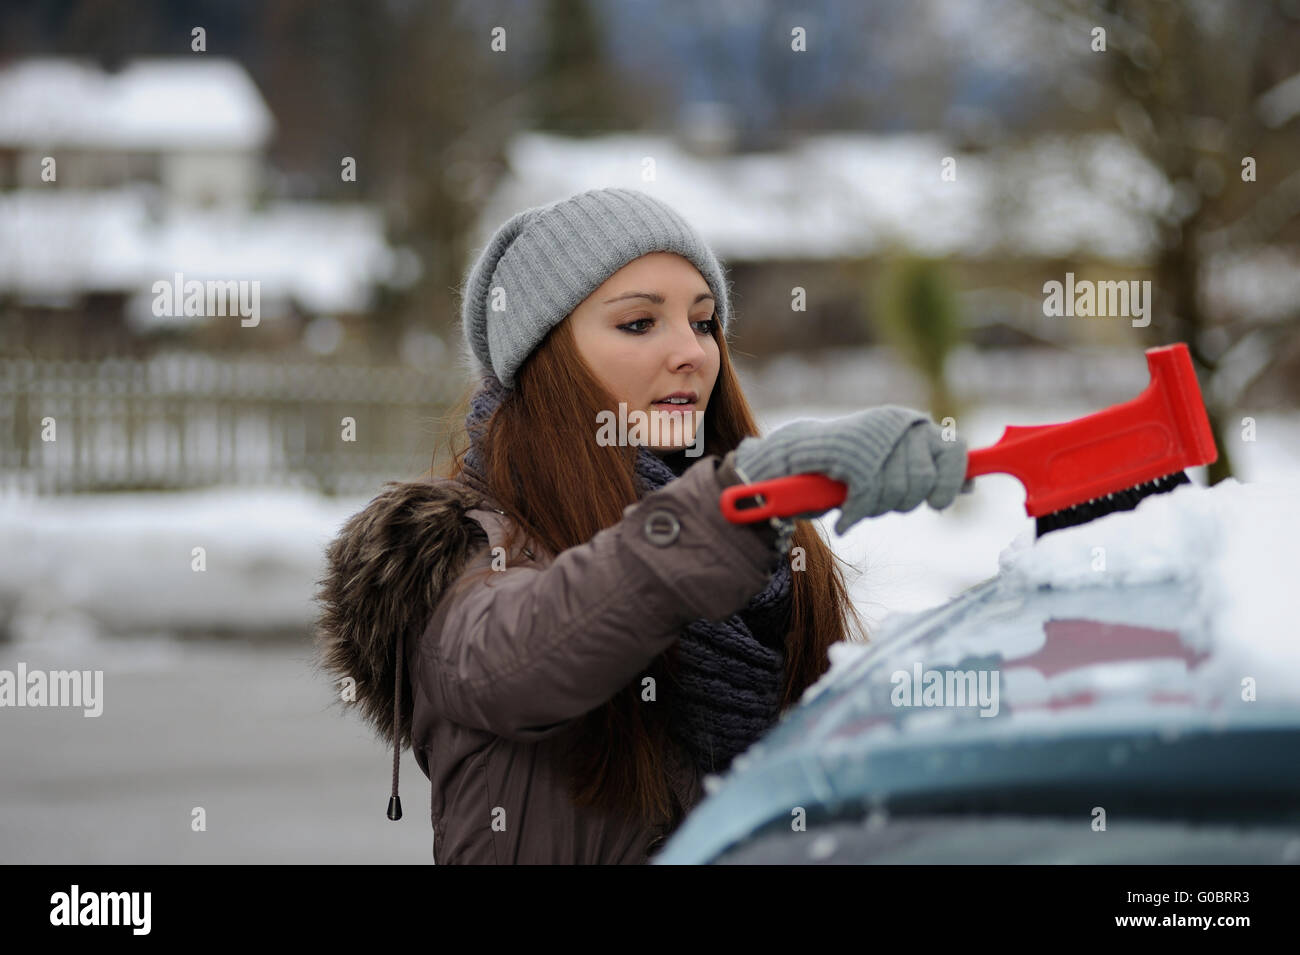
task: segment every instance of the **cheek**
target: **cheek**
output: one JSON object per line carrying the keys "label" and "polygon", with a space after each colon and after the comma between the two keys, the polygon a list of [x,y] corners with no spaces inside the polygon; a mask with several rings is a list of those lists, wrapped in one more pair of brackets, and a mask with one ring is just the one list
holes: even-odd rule
{"label": "cheek", "polygon": [[626,401],[631,405],[646,399],[645,391],[651,387],[659,368],[654,356],[647,349],[623,342],[608,342],[595,362],[607,389],[620,400]]}
{"label": "cheek", "polygon": [[720,354],[718,346],[715,341],[708,350],[710,354],[709,361],[709,370],[708,381],[710,395],[720,375]]}

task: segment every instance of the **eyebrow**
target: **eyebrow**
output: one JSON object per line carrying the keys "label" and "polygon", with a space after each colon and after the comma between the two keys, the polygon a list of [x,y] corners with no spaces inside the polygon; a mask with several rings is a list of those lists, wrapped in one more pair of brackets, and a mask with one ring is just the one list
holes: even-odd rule
{"label": "eyebrow", "polygon": [[[655,304],[662,305],[665,301],[664,296],[660,294],[651,292],[628,292],[605,301],[604,304],[610,304],[620,301],[633,298],[643,298],[647,299]],[[693,305],[707,299],[714,299],[712,292],[700,292],[691,303]]]}

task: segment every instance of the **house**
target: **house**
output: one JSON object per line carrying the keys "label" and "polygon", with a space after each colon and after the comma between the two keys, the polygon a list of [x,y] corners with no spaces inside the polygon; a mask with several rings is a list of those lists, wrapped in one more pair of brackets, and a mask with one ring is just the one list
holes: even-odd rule
{"label": "house", "polygon": [[264,152],[276,123],[256,86],[241,65],[228,59],[197,56],[137,60],[113,75],[88,62],[58,58],[36,58],[18,61],[0,73],[0,190],[42,188],[42,159],[56,158],[59,188],[98,191],[137,181],[157,183],[168,200],[199,205],[236,204],[251,205],[259,192]]}
{"label": "house", "polygon": [[[228,59],[197,56],[136,60],[114,75],[79,60],[44,58],[16,61],[0,72],[0,307],[5,310],[0,354],[91,358],[105,354],[140,354],[159,334],[207,349],[293,350],[302,344],[305,328],[318,318],[329,324],[367,314],[379,287],[411,282],[420,270],[411,253],[389,246],[381,213],[367,204],[276,200],[263,187],[264,152],[276,126],[262,96],[242,66]],[[221,313],[196,315],[158,307],[160,283],[236,283],[257,292],[260,317],[254,325]],[[314,341],[338,341],[336,335],[315,335]]]}

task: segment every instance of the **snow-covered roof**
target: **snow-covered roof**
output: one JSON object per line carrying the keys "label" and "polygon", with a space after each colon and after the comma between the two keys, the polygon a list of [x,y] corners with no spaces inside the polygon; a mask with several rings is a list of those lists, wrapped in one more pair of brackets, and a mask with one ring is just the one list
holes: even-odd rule
{"label": "snow-covered roof", "polygon": [[[508,172],[486,204],[475,238],[477,247],[485,244],[493,229],[516,212],[589,189],[613,186],[638,189],[663,199],[687,216],[724,261],[870,256],[897,246],[928,254],[984,258],[1084,255],[1116,259],[1147,258],[1157,241],[1150,215],[1169,206],[1174,194],[1164,175],[1121,136],[1110,134],[1052,135],[992,153],[964,154],[938,134],[814,133],[782,152],[696,157],[668,135],[619,134],[582,140],[529,131],[516,136],[508,146]],[[956,180],[941,179],[941,160],[956,157]],[[654,160],[654,181],[642,180],[647,157]]]}
{"label": "snow-covered roof", "polygon": [[47,297],[94,291],[113,291],[147,295],[154,281],[169,280],[179,271],[188,280],[260,280],[263,300],[292,297],[315,311],[353,311],[366,309],[374,284],[399,279],[411,266],[385,239],[383,217],[374,207],[313,202],[279,202],[254,212],[232,207],[203,209],[168,205],[150,188],[125,187],[107,191],[35,190],[0,193],[0,289],[23,296]]}
{"label": "snow-covered roof", "polygon": [[242,65],[232,60],[195,54],[185,57],[139,59],[128,63],[119,73],[106,73],[90,61],[60,58],[35,58],[16,61],[0,72],[0,146],[40,148],[71,147],[116,150],[181,151],[196,149],[255,150],[264,146],[274,130],[274,120],[260,92]]}

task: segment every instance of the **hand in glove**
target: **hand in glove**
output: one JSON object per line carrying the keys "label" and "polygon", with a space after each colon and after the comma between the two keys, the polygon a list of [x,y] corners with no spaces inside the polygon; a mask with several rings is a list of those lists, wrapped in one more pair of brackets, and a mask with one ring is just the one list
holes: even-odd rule
{"label": "hand in glove", "polygon": [[[891,511],[910,512],[924,499],[936,510],[949,506],[963,487],[967,463],[966,444],[960,440],[944,441],[939,428],[922,412],[895,406],[878,406],[830,421],[798,420],[780,427],[764,438],[746,437],[737,447],[734,460],[739,476],[747,483],[812,472],[846,483],[848,488],[834,532],[841,535],[861,519]],[[795,515],[801,518],[818,517],[826,510]]]}

